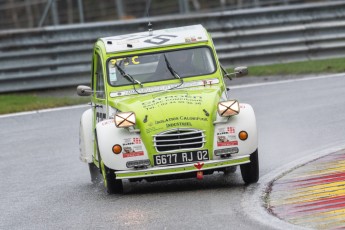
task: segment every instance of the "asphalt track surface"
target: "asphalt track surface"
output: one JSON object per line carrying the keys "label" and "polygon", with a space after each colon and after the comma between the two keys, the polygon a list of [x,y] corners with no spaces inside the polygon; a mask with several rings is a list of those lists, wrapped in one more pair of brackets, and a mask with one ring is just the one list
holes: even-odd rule
{"label": "asphalt track surface", "polygon": [[[70,108],[0,117],[1,136],[0,141],[0,174],[1,178],[0,201],[0,229],[182,229],[274,229],[279,227],[272,224],[270,218],[259,220],[246,210],[251,206],[247,197],[251,190],[242,181],[239,170],[229,175],[218,174],[205,177],[202,181],[191,179],[149,183],[143,182],[133,183],[125,182],[125,195],[107,195],[101,183],[91,184],[87,165],[79,161],[78,136],[79,119],[86,107]],[[336,146],[344,143],[345,125],[345,76],[337,76],[325,77],[232,87],[230,92],[233,98],[249,103],[255,108],[259,132],[260,173],[263,178],[283,166],[315,152]]]}

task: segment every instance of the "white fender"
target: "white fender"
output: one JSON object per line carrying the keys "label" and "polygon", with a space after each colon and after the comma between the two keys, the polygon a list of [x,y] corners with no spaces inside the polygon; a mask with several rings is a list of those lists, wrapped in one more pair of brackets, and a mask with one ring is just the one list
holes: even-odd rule
{"label": "white fender", "polygon": [[[220,117],[217,113],[217,124],[215,125],[214,142],[213,146],[214,150],[217,150],[229,148],[238,148],[238,152],[232,156],[244,155],[248,155],[254,152],[258,147],[258,139],[256,121],[255,115],[252,106],[248,104],[240,103],[240,114],[236,115],[229,118]],[[240,131],[246,131],[248,134],[248,139],[244,141],[240,140],[238,136]],[[214,159],[217,159],[216,155]]]}
{"label": "white fender", "polygon": [[[96,125],[97,138],[98,148],[100,155],[105,165],[109,168],[116,170],[128,170],[126,163],[141,160],[145,160],[149,159],[147,151],[141,139],[140,134],[136,133],[130,133],[127,129],[123,128],[117,128],[114,123],[114,119],[110,119],[108,120],[104,120],[100,122]],[[122,149],[122,152],[118,154],[113,153],[112,148],[116,144],[121,145]]]}
{"label": "white fender", "polygon": [[79,136],[80,157],[80,160],[87,163],[91,163],[93,161],[92,159],[94,148],[94,140],[92,132],[92,109],[88,109],[83,113],[80,121]]}

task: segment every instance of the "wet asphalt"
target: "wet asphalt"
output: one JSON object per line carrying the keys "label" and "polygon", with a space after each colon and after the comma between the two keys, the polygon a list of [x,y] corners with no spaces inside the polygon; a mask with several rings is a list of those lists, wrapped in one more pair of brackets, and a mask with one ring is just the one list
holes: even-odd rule
{"label": "wet asphalt", "polygon": [[[0,174],[1,178],[0,201],[0,229],[102,229],[106,228],[119,229],[237,229],[278,229],[264,220],[258,221],[242,208],[246,202],[247,186],[243,183],[238,169],[235,173],[228,175],[218,174],[205,177],[202,182],[195,179],[168,181],[149,183],[133,183],[125,182],[125,193],[121,195],[107,195],[101,183],[91,184],[87,166],[78,160],[78,129],[80,117],[85,107],[0,118]],[[344,141],[345,119],[343,115],[345,112],[344,101],[345,76],[332,77],[292,81],[282,83],[245,86],[250,83],[237,84],[230,82],[233,86],[230,92],[232,97],[252,105],[256,111],[259,133],[259,151],[260,173],[263,177],[276,169],[323,148],[338,145]]]}

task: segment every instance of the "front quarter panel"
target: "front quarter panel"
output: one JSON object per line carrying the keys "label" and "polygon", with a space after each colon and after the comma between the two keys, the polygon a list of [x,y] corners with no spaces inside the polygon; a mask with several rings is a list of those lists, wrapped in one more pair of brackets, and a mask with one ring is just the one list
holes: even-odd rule
{"label": "front quarter panel", "polygon": [[83,113],[80,121],[79,136],[80,159],[80,160],[87,163],[91,163],[92,161],[93,151],[94,141],[92,131],[92,109],[88,109]]}
{"label": "front quarter panel", "polygon": [[[256,120],[253,108],[248,104],[240,103],[240,114],[236,115],[229,118],[221,117],[217,114],[217,121],[222,123],[217,123],[215,126],[214,144],[213,145],[214,150],[224,149],[229,148],[238,148],[238,153],[234,154],[234,156],[241,155],[247,155],[253,153],[257,149],[258,145],[258,138],[257,131]],[[240,131],[246,131],[248,134],[248,139],[244,141],[240,140],[238,135]],[[214,156],[216,160],[218,156]]]}
{"label": "front quarter panel", "polygon": [[[98,148],[101,158],[106,166],[114,170],[128,170],[126,163],[129,161],[144,160],[149,159],[147,151],[138,133],[131,132],[127,129],[123,128],[117,128],[114,123],[114,119],[109,119],[98,123],[96,126]],[[122,152],[118,154],[114,154],[112,151],[112,147],[116,144],[122,145]]]}

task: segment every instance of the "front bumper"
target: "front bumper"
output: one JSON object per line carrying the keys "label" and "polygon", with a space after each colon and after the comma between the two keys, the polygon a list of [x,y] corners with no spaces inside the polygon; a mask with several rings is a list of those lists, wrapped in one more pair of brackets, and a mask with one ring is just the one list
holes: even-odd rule
{"label": "front bumper", "polygon": [[162,176],[187,173],[214,169],[221,168],[249,163],[249,155],[243,155],[245,156],[232,157],[228,159],[222,160],[212,160],[201,162],[181,165],[173,166],[157,167],[145,169],[118,171],[115,172],[116,179],[128,179],[141,178],[157,176]]}

